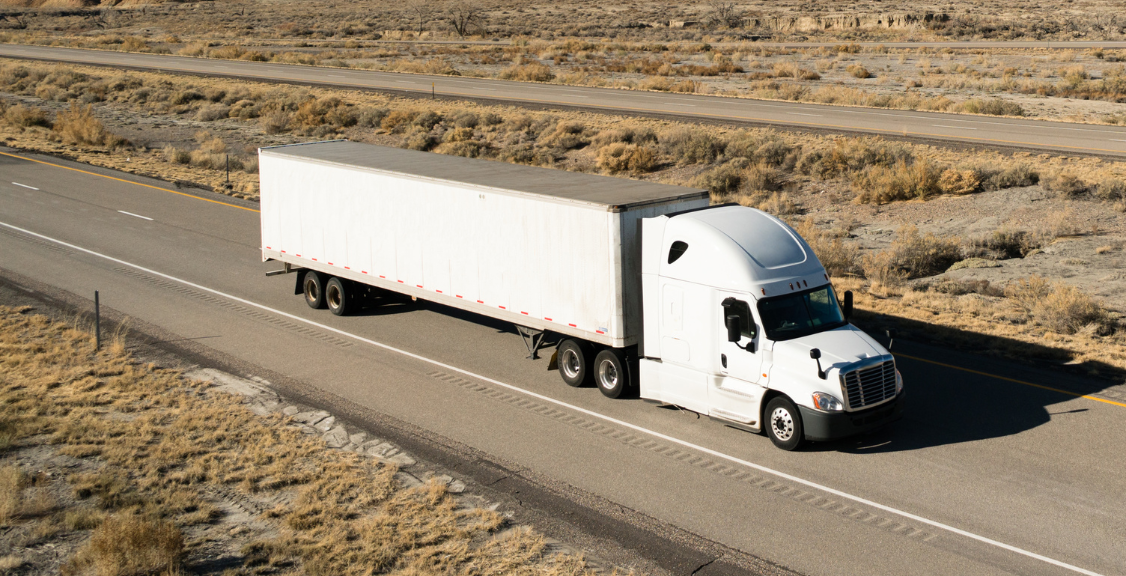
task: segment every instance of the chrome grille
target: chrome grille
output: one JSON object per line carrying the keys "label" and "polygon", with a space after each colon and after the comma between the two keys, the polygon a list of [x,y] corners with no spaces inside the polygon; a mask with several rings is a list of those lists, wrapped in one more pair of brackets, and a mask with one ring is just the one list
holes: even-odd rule
{"label": "chrome grille", "polygon": [[842,377],[844,391],[851,409],[856,409],[875,404],[891,398],[896,394],[896,377],[894,361],[889,360],[880,364],[847,372]]}

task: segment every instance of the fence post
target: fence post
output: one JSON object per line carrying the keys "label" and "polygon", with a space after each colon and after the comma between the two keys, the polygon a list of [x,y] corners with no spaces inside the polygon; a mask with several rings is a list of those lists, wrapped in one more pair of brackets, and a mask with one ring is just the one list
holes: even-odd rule
{"label": "fence post", "polygon": [[101,338],[100,335],[100,308],[99,293],[96,289],[95,294],[95,325],[96,347],[96,351],[100,351]]}

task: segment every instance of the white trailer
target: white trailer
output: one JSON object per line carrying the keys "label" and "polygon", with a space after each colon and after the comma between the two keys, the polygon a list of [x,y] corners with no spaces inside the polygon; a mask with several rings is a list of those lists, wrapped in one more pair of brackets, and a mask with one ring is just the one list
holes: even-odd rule
{"label": "white trailer", "polygon": [[793,450],[805,439],[824,440],[869,430],[899,418],[903,385],[889,352],[847,322],[852,294],[839,306],[822,266],[802,239],[781,221],[756,210],[735,206],[712,208],[705,190],[433,154],[343,141],[333,141],[260,149],[262,257],[285,263],[282,272],[298,272],[295,293],[303,293],[308,305],[344,315],[365,303],[367,294],[381,289],[515,323],[533,359],[547,332],[561,335],[552,360],[569,386],[593,384],[613,399],[633,390],[649,400],[679,405],[749,430],[765,431],[778,446]]}

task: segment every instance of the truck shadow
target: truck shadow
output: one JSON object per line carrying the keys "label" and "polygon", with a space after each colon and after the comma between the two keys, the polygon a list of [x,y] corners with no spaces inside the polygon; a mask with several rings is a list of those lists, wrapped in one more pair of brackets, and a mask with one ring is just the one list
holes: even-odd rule
{"label": "truck shadow", "polygon": [[[1114,402],[1126,404],[1126,371],[1098,361],[1069,364],[1071,354],[1055,348],[858,311],[853,323],[887,345],[886,328],[895,328],[897,339],[892,350],[905,381],[906,407],[903,419],[884,430],[865,436],[835,442],[812,444],[810,450],[833,450],[860,453],[897,452],[1009,436],[1035,428],[1054,418],[1083,418],[1085,412],[1097,408],[1126,409],[1089,400],[1062,406],[1058,405],[1085,395],[1095,395]],[[1028,359],[1017,362],[1012,357]],[[1007,359],[1000,354],[1009,351]]]}

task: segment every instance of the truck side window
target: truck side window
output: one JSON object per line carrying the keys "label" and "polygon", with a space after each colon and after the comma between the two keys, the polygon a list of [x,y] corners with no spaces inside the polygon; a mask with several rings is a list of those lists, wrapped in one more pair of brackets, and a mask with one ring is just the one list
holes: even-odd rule
{"label": "truck side window", "polygon": [[668,263],[670,264],[674,262],[682,256],[687,251],[688,247],[687,243],[680,241],[674,241],[670,248],[668,256]]}
{"label": "truck side window", "polygon": [[725,326],[726,317],[733,314],[738,315],[740,323],[740,329],[742,336],[751,339],[755,338],[757,331],[757,325],[753,322],[753,317],[748,304],[743,301],[736,300],[731,305],[722,307],[724,322],[720,323]]}

